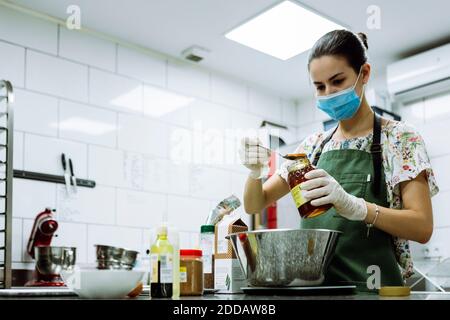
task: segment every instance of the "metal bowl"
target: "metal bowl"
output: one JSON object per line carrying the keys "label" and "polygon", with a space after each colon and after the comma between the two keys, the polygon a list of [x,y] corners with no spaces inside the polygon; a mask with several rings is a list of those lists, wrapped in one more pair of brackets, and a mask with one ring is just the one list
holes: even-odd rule
{"label": "metal bowl", "polygon": [[59,275],[62,270],[71,270],[75,264],[76,260],[76,248],[74,247],[43,246],[34,247],[36,263],[36,267],[40,274],[45,275]]}
{"label": "metal bowl", "polygon": [[332,230],[318,229],[272,229],[270,230],[249,231],[230,234],[227,238],[231,240],[234,251],[239,260],[242,269],[250,286],[315,286],[323,283],[325,274],[335,249],[338,238],[341,232]]}
{"label": "metal bowl", "polygon": [[96,249],[97,263],[97,269],[113,269],[117,270],[121,269],[132,270],[135,264],[138,253],[137,251],[129,250],[123,248],[105,245],[95,245]]}

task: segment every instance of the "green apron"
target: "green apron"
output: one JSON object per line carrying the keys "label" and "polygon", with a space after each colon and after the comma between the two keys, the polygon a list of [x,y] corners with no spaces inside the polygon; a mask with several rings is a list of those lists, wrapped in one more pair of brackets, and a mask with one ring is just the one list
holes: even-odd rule
{"label": "green apron", "polygon": [[[367,227],[364,221],[351,221],[339,215],[333,207],[325,213],[314,218],[302,219],[301,228],[328,229],[342,231],[337,243],[336,249],[326,274],[324,285],[356,285],[359,291],[370,291],[367,286],[367,280],[374,273],[368,267],[374,265],[380,267],[381,281],[381,286],[402,286],[403,282],[399,267],[396,260],[392,236],[376,228],[371,229],[369,236],[367,236]],[[383,170],[376,170],[380,175],[377,183],[380,187],[377,193],[374,184],[374,177],[373,154],[363,151],[351,149],[330,150],[320,155],[317,167],[325,170],[338,181],[345,191],[357,197],[363,198],[367,201],[385,207],[389,207],[387,200],[387,193],[384,174]]]}

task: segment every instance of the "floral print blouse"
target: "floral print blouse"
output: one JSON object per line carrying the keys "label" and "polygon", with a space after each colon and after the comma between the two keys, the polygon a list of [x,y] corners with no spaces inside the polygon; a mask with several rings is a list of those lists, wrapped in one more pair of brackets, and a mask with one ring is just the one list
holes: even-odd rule
{"label": "floral print blouse", "polygon": [[[425,144],[421,136],[414,127],[405,122],[389,120],[382,128],[381,137],[383,165],[386,181],[388,200],[391,209],[402,209],[402,202],[400,190],[400,183],[404,181],[412,180],[418,176],[422,171],[425,171],[428,182],[431,197],[437,194],[439,190],[436,181],[426,149]],[[337,141],[332,138],[324,147],[322,154],[330,150],[349,149],[355,149],[370,152],[373,133],[362,137],[357,137],[342,141]],[[402,274],[405,280],[413,274],[413,263],[408,241],[400,238],[394,237],[395,252],[397,260],[402,269]],[[311,163],[322,141],[333,132],[334,127],[326,132],[321,132],[310,135],[296,148],[295,153],[306,153]],[[281,164],[277,172],[283,179],[287,180],[287,166],[291,161],[287,160]]]}

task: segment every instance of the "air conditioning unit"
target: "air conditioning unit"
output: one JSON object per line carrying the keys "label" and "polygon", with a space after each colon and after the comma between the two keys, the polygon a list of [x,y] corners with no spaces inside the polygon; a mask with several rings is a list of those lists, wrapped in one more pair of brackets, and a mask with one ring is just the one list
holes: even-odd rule
{"label": "air conditioning unit", "polygon": [[450,43],[443,46],[421,53],[399,61],[392,64],[387,67],[387,82],[388,90],[392,100],[397,103],[403,103],[445,91],[450,90]]}

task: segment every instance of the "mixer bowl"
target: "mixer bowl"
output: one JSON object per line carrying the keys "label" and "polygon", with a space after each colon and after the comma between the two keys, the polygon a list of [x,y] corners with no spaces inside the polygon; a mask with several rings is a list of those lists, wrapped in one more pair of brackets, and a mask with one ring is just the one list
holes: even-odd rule
{"label": "mixer bowl", "polygon": [[283,286],[316,286],[322,284],[328,267],[334,252],[341,231],[321,229],[271,229],[267,230],[250,231],[234,233],[227,236],[231,241],[235,253],[239,260],[242,269],[250,286],[276,287]]}
{"label": "mixer bowl", "polygon": [[59,275],[62,270],[71,270],[75,264],[76,260],[76,247],[44,246],[39,246],[34,248],[35,251],[36,267],[40,274],[49,276],[54,275]]}

